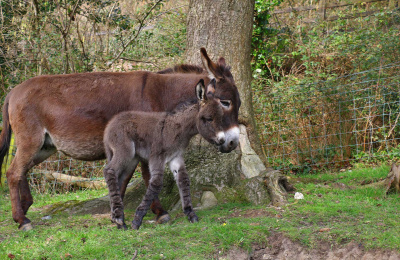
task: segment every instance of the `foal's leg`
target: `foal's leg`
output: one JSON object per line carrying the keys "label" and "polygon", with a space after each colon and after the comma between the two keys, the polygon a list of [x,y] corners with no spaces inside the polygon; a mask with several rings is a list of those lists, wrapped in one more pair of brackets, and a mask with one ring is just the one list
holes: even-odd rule
{"label": "foal's leg", "polygon": [[118,186],[118,175],[120,171],[118,168],[118,166],[111,163],[108,163],[104,170],[104,176],[106,180],[109,191],[110,202],[111,214],[111,218],[112,222],[117,224],[118,229],[127,229],[126,225],[124,221],[123,203],[121,197]]}
{"label": "foal's leg", "polygon": [[163,158],[154,158],[149,160],[150,170],[151,175],[147,189],[146,193],[141,203],[137,208],[135,214],[134,220],[132,222],[132,228],[138,230],[142,222],[143,218],[147,212],[149,208],[154,199],[157,198],[162,188],[164,168],[165,164]]}
{"label": "foal's leg", "polygon": [[[153,201],[151,205],[151,209],[154,214],[156,214],[156,220],[158,224],[162,224],[166,223],[170,220],[170,216],[168,212],[163,209],[159,199],[157,195]],[[150,178],[149,165],[145,162],[141,162],[142,176],[145,182],[146,187],[148,187]]]}
{"label": "foal's leg", "polygon": [[186,170],[183,157],[180,156],[173,159],[169,164],[170,169],[173,174],[178,187],[182,204],[182,208],[185,215],[187,215],[189,221],[193,223],[198,222],[198,218],[193,209],[190,192],[190,180]]}
{"label": "foal's leg", "polygon": [[107,184],[109,191],[110,202],[111,212],[111,218],[112,222],[117,224],[117,229],[128,229],[124,221],[124,211],[123,202],[120,191],[119,177],[126,171],[126,165],[121,164],[116,160],[111,160],[107,165],[104,170],[104,174]]}
{"label": "foal's leg", "polygon": [[131,167],[120,174],[118,180],[118,186],[120,191],[121,199],[123,200],[124,198],[127,186],[132,177],[139,162],[140,161],[136,158],[134,158],[131,163],[130,165]]}
{"label": "foal's leg", "polygon": [[135,151],[134,144],[130,141],[125,140],[114,140],[112,144],[115,148],[114,154],[107,141],[105,147],[108,162],[104,170],[104,175],[108,186],[109,192],[111,212],[111,218],[113,222],[117,224],[118,229],[127,229],[124,219],[123,196],[125,192],[126,184],[124,187],[122,195],[121,191],[121,187],[125,183],[129,182],[129,180],[138,163],[138,159],[135,156]]}

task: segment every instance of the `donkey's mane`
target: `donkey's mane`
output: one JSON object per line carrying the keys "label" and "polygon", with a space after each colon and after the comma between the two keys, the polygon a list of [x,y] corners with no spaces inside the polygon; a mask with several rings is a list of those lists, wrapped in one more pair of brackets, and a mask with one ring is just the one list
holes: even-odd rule
{"label": "donkey's mane", "polygon": [[[187,64],[180,64],[182,65],[177,65],[171,68],[169,68],[156,72],[159,74],[175,74],[179,73],[192,74],[190,73],[197,74],[203,74],[207,72],[200,66]],[[231,67],[230,66],[226,66],[220,65],[217,64],[216,70],[219,75],[223,75],[228,78],[232,78],[233,80],[233,77],[230,71]]]}
{"label": "donkey's mane", "polygon": [[159,74],[168,74],[183,73],[187,73],[187,74],[191,73],[198,74],[202,74],[204,73],[204,69],[201,67],[196,65],[184,64],[180,64],[182,65],[177,65],[172,68],[168,68],[157,72]]}

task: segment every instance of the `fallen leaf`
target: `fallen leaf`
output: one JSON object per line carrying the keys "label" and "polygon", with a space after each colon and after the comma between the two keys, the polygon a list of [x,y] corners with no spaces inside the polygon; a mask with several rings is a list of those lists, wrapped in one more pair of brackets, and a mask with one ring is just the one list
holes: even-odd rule
{"label": "fallen leaf", "polygon": [[330,231],[330,228],[322,228],[318,231],[321,232],[325,232]]}
{"label": "fallen leaf", "polygon": [[382,204],[377,204],[378,207],[382,206]]}
{"label": "fallen leaf", "polygon": [[65,256],[67,258],[72,258],[72,255],[68,253],[66,253]]}
{"label": "fallen leaf", "polygon": [[10,253],[9,252],[8,256],[10,259],[14,259],[15,257],[16,256],[12,254]]}

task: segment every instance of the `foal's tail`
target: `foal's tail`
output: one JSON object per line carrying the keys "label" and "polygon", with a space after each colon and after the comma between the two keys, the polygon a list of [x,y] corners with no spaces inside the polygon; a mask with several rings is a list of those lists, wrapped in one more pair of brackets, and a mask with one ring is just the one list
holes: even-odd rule
{"label": "foal's tail", "polygon": [[2,173],[3,165],[5,162],[4,158],[7,158],[8,152],[10,147],[11,135],[12,134],[11,130],[11,126],[9,120],[8,108],[9,104],[9,96],[7,96],[4,103],[3,108],[3,128],[0,135],[0,185],[1,183],[1,177]]}

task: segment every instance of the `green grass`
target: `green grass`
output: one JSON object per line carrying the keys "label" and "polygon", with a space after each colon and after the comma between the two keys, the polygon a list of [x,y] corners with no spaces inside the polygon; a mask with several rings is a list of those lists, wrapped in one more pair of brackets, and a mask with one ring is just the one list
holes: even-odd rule
{"label": "green grass", "polygon": [[[381,190],[363,187],[359,184],[366,180],[378,180],[385,177],[390,169],[387,165],[373,169],[358,169],[337,173],[326,173],[315,175],[293,176],[291,180],[298,192],[303,192],[305,200],[294,200],[291,193],[288,205],[280,208],[263,206],[259,207],[243,204],[222,204],[213,209],[199,211],[200,223],[190,224],[181,212],[173,213],[171,223],[164,225],[157,225],[151,222],[153,215],[149,213],[139,231],[118,231],[110,221],[108,215],[93,216],[87,215],[70,216],[66,214],[56,214],[49,220],[42,220],[41,209],[46,205],[71,199],[86,199],[104,195],[106,190],[80,192],[52,196],[35,194],[35,203],[28,215],[35,225],[35,229],[28,232],[19,232],[11,217],[11,207],[7,191],[0,189],[0,259],[9,259],[7,254],[13,254],[16,259],[58,259],[62,258],[87,259],[131,259],[137,250],[137,259],[207,259],[218,258],[234,247],[239,247],[249,251],[254,244],[265,244],[269,235],[274,232],[281,232],[286,236],[310,248],[316,248],[321,243],[328,243],[334,246],[341,246],[354,241],[361,244],[367,249],[379,248],[400,250],[400,227],[398,223],[400,198],[398,194],[385,195]],[[127,221],[131,221],[134,212],[127,211]]]}

